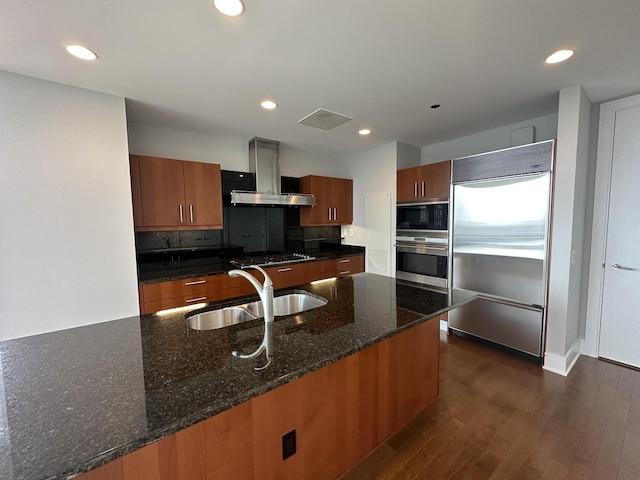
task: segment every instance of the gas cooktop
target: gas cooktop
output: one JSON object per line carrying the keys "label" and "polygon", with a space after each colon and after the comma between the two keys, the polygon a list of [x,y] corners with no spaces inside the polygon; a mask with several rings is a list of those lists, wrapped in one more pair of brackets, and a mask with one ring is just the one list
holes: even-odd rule
{"label": "gas cooktop", "polygon": [[265,266],[278,265],[296,262],[315,260],[315,257],[300,253],[283,253],[279,254],[275,254],[257,255],[234,258],[228,261],[233,265],[242,268],[249,266]]}

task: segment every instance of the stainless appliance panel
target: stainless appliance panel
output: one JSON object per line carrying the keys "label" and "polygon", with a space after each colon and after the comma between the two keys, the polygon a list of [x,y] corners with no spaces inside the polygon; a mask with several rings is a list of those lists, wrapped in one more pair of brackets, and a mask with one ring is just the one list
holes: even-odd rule
{"label": "stainless appliance panel", "polygon": [[448,287],[448,250],[447,239],[436,239],[444,241],[441,243],[429,243],[417,241],[414,236],[414,241],[397,242],[396,247],[396,277],[402,279],[437,287],[444,288]]}
{"label": "stainless appliance panel", "polygon": [[524,304],[545,306],[545,288],[544,261],[540,259],[507,257],[502,256],[459,253],[454,253],[452,261],[452,288],[459,288],[512,299]]}
{"label": "stainless appliance panel", "polygon": [[540,357],[542,353],[543,319],[544,313],[542,309],[523,308],[512,304],[500,303],[489,299],[479,298],[468,304],[457,308],[449,312],[448,321],[449,329],[465,333],[529,354]]}
{"label": "stainless appliance panel", "polygon": [[543,260],[546,256],[549,219],[549,205],[551,176],[547,173],[504,179],[485,180],[454,186],[453,239],[452,246],[454,254],[459,253],[481,254],[529,258]]}

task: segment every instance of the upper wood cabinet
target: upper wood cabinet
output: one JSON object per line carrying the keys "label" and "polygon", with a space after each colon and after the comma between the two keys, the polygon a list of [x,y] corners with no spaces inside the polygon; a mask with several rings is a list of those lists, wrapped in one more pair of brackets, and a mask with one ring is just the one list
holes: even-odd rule
{"label": "upper wood cabinet", "polygon": [[300,225],[305,226],[332,225],[340,225],[351,224],[353,220],[353,180],[338,178],[318,176],[305,176],[300,179],[300,187],[301,193],[309,193],[315,195],[317,204],[313,207],[301,207],[300,212]]}
{"label": "upper wood cabinet", "polygon": [[154,230],[206,229],[222,229],[222,199],[220,166],[216,164],[193,162],[154,157],[130,155],[134,220],[137,231]]}
{"label": "upper wood cabinet", "polygon": [[426,200],[440,200],[449,198],[451,173],[451,161],[447,161],[438,163],[403,169],[397,171],[397,202],[403,202]]}

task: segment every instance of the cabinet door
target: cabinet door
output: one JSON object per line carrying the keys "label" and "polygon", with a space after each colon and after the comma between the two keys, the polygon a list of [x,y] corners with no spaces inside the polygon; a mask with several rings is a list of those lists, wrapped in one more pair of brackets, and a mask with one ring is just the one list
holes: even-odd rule
{"label": "cabinet door", "polygon": [[425,193],[424,197],[430,199],[448,199],[450,194],[451,172],[451,161],[446,161],[433,164],[422,166],[421,179],[425,184]]}
{"label": "cabinet door", "polygon": [[333,178],[332,181],[332,196],[334,212],[335,214],[331,223],[339,225],[345,225],[353,223],[353,180],[349,179]]}
{"label": "cabinet door", "polygon": [[420,176],[420,171],[421,167],[411,167],[413,168],[402,169],[397,171],[397,202],[410,201],[414,201],[419,199],[421,193]]}
{"label": "cabinet door", "polygon": [[144,227],[169,227],[185,225],[184,178],[182,161],[162,158],[139,156],[140,184],[142,207],[142,219]]}
{"label": "cabinet door", "polygon": [[195,162],[184,162],[185,210],[185,223],[189,226],[206,226],[212,228],[222,228],[222,199],[220,165]]}
{"label": "cabinet door", "polygon": [[314,194],[316,198],[316,205],[312,207],[301,207],[300,212],[300,221],[302,226],[323,225],[331,223],[329,215],[333,215],[331,193],[331,178],[319,176],[307,176],[300,179],[300,187],[301,193],[307,193]]}

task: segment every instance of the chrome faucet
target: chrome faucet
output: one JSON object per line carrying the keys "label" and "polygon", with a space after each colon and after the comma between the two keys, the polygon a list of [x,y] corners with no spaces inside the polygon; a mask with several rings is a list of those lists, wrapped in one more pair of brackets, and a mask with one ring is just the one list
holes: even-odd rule
{"label": "chrome faucet", "polygon": [[263,307],[265,331],[263,340],[257,350],[250,354],[242,354],[236,350],[231,353],[238,358],[248,359],[257,358],[263,351],[266,353],[267,363],[261,367],[254,367],[255,370],[261,370],[269,366],[272,360],[271,347],[271,328],[274,320],[273,309],[274,294],[272,281],[268,275],[261,267],[255,266],[250,266],[246,268],[252,268],[261,272],[264,276],[264,283],[261,285],[255,277],[244,270],[235,269],[228,272],[228,275],[232,277],[244,277],[254,286],[260,298]]}

